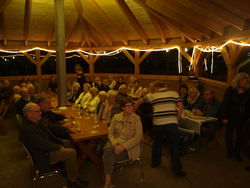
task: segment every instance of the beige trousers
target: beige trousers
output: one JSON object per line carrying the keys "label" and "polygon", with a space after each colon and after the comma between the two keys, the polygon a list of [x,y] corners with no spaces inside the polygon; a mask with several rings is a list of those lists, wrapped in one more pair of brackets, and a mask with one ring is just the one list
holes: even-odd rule
{"label": "beige trousers", "polygon": [[67,148],[61,147],[61,149],[56,151],[50,152],[50,161],[53,162],[58,161],[56,162],[63,161],[65,166],[65,167],[68,177],[68,178],[70,181],[74,181],[78,176],[79,178],[79,173],[77,159],[77,155],[75,150],[71,148]]}

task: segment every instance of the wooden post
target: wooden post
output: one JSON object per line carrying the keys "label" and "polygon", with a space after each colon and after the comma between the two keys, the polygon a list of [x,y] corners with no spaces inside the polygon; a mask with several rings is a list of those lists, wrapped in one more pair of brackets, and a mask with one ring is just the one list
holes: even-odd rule
{"label": "wooden post", "polygon": [[66,106],[66,100],[67,102],[66,95],[67,92],[66,87],[66,70],[65,51],[65,29],[64,10],[64,0],[54,0],[55,16],[56,45],[56,68],[57,72],[58,92],[58,102],[59,106]]}

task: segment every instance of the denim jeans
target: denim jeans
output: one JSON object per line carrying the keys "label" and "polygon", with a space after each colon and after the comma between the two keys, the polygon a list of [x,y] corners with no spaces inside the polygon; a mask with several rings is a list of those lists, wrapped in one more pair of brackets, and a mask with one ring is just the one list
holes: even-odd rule
{"label": "denim jeans", "polygon": [[152,156],[151,163],[152,165],[156,165],[161,163],[161,154],[162,146],[165,134],[167,136],[167,140],[168,140],[171,158],[172,171],[175,173],[176,173],[182,170],[182,165],[180,159],[180,151],[179,147],[180,143],[180,136],[179,131],[177,127],[177,124],[169,124],[165,125],[153,126],[154,141],[152,151]]}

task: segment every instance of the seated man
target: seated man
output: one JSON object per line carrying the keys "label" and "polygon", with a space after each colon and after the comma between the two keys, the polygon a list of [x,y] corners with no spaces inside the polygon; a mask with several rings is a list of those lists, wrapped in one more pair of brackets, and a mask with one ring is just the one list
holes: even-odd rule
{"label": "seated man", "polygon": [[47,125],[48,127],[56,137],[64,139],[67,139],[69,136],[70,129],[67,127],[71,125],[66,124],[63,126],[60,121],[61,121],[67,118],[65,115],[56,113],[50,110],[51,108],[51,102],[50,98],[45,96],[42,96],[38,98],[36,102],[39,106],[41,110],[41,116],[43,120],[47,122]]}
{"label": "seated man", "polygon": [[24,117],[20,131],[19,139],[27,148],[31,155],[33,160],[36,165],[41,171],[45,171],[49,169],[51,162],[60,161],[65,161],[65,167],[68,177],[68,185],[71,186],[80,187],[87,186],[88,183],[78,178],[79,176],[77,160],[76,155],[76,151],[71,148],[64,148],[62,140],[56,138],[44,124],[41,120],[41,112],[40,107],[36,104],[31,102],[26,104],[23,110]]}
{"label": "seated man", "polygon": [[106,144],[104,148],[104,154],[103,158],[105,177],[105,187],[111,187],[111,176],[114,164],[116,162],[130,159],[131,160],[135,160],[140,154],[140,144],[142,137],[142,125],[139,117],[133,111],[133,102],[130,98],[126,98],[122,100],[121,105],[123,111],[120,113],[115,115],[112,120],[109,129],[108,138],[109,140]]}
{"label": "seated man", "polygon": [[[215,98],[214,93],[211,89],[207,88],[208,89],[204,89],[203,93],[203,97],[193,109],[193,111],[192,109],[193,114],[203,116],[209,116],[218,118],[219,117],[220,107],[220,102]],[[203,131],[208,133],[208,141],[213,141],[215,137],[217,129],[218,129],[218,121],[214,123],[207,123],[203,124]]]}

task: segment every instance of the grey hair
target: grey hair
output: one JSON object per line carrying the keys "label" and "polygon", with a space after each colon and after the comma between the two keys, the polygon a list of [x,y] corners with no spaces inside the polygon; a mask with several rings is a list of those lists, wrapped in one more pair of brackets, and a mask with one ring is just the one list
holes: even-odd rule
{"label": "grey hair", "polygon": [[244,89],[248,89],[249,87],[249,75],[247,73],[241,72],[237,74],[232,81],[232,87],[235,89],[239,88],[238,87],[238,83],[240,79],[245,78],[248,80],[248,84],[247,88]]}
{"label": "grey hair", "polygon": [[117,96],[118,92],[114,90],[109,90],[107,93],[107,97],[108,99],[111,95],[116,96]]}
{"label": "grey hair", "polygon": [[37,104],[33,102],[30,102],[26,104],[23,109],[23,113],[25,114],[25,112],[29,111],[33,108],[32,107],[37,105]]}

